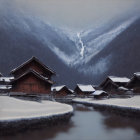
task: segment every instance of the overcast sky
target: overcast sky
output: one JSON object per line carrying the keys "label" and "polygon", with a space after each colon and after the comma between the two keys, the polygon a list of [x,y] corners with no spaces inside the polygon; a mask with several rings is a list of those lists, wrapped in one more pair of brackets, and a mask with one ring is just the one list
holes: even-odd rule
{"label": "overcast sky", "polygon": [[140,0],[10,0],[11,1],[16,1],[16,4],[14,3],[16,7],[29,12],[39,17],[40,17],[49,22],[56,25],[61,26],[67,27],[75,29],[82,29],[87,27],[90,26],[109,21],[110,19],[115,18],[113,19],[118,19],[124,16],[132,16],[138,14],[139,11],[140,13]]}

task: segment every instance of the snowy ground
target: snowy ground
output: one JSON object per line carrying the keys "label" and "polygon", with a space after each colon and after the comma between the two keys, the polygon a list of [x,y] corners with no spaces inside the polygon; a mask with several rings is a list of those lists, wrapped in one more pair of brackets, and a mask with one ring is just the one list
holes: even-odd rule
{"label": "snowy ground", "polygon": [[96,100],[89,98],[84,99],[78,98],[72,100],[78,103],[86,103],[98,105],[113,106],[124,108],[134,109],[136,110],[140,110],[140,96],[133,96],[135,97],[124,99],[117,98],[102,100]]}
{"label": "snowy ground", "polygon": [[6,96],[0,96],[0,121],[13,121],[30,119],[39,118],[45,118],[58,115],[62,115],[64,114],[73,112],[73,110],[72,106],[55,102],[47,101],[42,101],[41,103],[33,101],[26,101],[10,97]]}

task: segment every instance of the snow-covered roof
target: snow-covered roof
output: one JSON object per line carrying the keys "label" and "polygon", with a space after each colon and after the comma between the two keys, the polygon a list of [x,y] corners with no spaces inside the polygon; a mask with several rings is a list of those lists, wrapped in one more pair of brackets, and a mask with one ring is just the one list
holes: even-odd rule
{"label": "snow-covered roof", "polygon": [[[62,85],[60,86],[52,87],[51,90],[52,92],[53,90],[60,91],[62,88],[66,87],[67,89],[67,86],[66,85]],[[73,93],[74,91],[70,89],[68,89],[69,91]]]}
{"label": "snow-covered roof", "polygon": [[123,83],[127,82],[126,83],[130,81],[130,79],[126,77],[119,77],[113,76],[109,76],[109,80],[110,79],[114,82],[118,82]]}
{"label": "snow-covered roof", "polygon": [[45,81],[46,82],[51,83],[49,84],[53,84],[53,81],[49,80],[47,80],[49,79],[45,77],[40,74],[34,70],[33,69],[29,69],[29,70],[19,77],[13,80],[12,82],[18,81],[18,80],[27,75],[31,73],[33,74],[40,79]]}
{"label": "snow-covered roof", "polygon": [[134,76],[137,76],[135,77],[140,78],[140,72],[136,72],[135,74],[134,72]]}
{"label": "snow-covered roof", "polygon": [[93,89],[94,88],[98,87],[98,85],[92,85]]}
{"label": "snow-covered roof", "polygon": [[12,89],[11,88],[13,87],[10,85],[0,85],[0,90]]}
{"label": "snow-covered roof", "polygon": [[133,77],[131,79],[128,83],[127,85],[130,86],[131,86],[131,85],[133,82],[134,81],[137,79],[138,80],[140,80],[140,72],[135,72],[137,73],[134,73]]}
{"label": "snow-covered roof", "polygon": [[140,72],[136,72],[136,73],[133,74],[139,76],[140,76]]}
{"label": "snow-covered roof", "polygon": [[51,88],[52,92],[54,90],[59,91],[66,86],[64,85],[60,86],[53,87]]}
{"label": "snow-covered roof", "polygon": [[106,94],[108,93],[102,90],[96,90],[96,91],[91,94],[94,95],[100,95],[104,93],[106,93]]}
{"label": "snow-covered roof", "polygon": [[120,87],[117,89],[127,91],[130,89],[124,87]]}
{"label": "snow-covered roof", "polygon": [[86,92],[94,92],[95,90],[92,85],[86,85],[78,84],[77,86],[79,87],[81,91]]}
{"label": "snow-covered roof", "polygon": [[0,77],[0,81],[9,82],[15,78],[13,77]]}
{"label": "snow-covered roof", "polygon": [[51,73],[55,75],[56,73],[48,67],[41,62],[40,60],[33,56],[33,57],[28,60],[27,61],[23,63],[19,66],[11,71],[11,74],[15,73],[15,72],[23,67],[27,64],[33,61],[36,61],[38,63],[47,70],[51,72]]}
{"label": "snow-covered roof", "polygon": [[73,94],[74,92],[72,89],[69,89]]}

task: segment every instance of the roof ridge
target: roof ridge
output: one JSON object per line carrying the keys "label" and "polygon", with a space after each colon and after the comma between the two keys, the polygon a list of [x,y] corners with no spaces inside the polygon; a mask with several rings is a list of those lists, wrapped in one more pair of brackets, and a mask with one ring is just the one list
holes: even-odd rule
{"label": "roof ridge", "polygon": [[16,68],[11,71],[10,73],[12,74],[13,73],[24,66],[29,63],[33,60],[34,60],[39,63],[46,69],[50,71],[51,73],[56,74],[56,73],[47,66],[40,61],[37,57],[33,56],[31,58],[24,62]]}
{"label": "roof ridge", "polygon": [[18,80],[26,75],[30,73],[32,73],[38,77],[39,78],[45,81],[51,83],[49,84],[53,84],[53,82],[47,78],[46,78],[34,70],[32,69],[30,69],[23,74],[17,78],[12,81],[13,82]]}

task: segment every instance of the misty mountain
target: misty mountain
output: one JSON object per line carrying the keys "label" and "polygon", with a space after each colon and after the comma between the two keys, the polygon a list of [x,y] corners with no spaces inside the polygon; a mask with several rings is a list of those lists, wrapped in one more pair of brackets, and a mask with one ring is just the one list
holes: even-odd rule
{"label": "misty mountain", "polygon": [[[74,42],[67,37],[64,33],[52,26],[34,17],[29,16],[25,16],[21,13],[14,13],[14,10],[11,15],[9,12],[7,15],[7,13],[0,15],[0,66],[0,70],[4,75],[8,75],[12,69],[16,67],[28,59],[32,56],[36,56],[37,57],[44,63],[48,66],[49,66],[56,71],[57,75],[55,79],[56,83],[71,85],[75,84],[77,80],[83,81],[86,77],[82,76],[78,73],[76,69],[72,68],[70,68],[62,61],[58,55],[56,55],[56,51],[60,55],[62,56],[61,52],[62,52],[67,55],[74,53],[77,47],[75,46],[75,42]],[[74,77],[75,78],[70,78],[70,77]]]}
{"label": "misty mountain", "polygon": [[57,75],[55,79],[57,84],[66,84],[72,87],[77,83],[82,83],[86,84],[91,83],[100,83],[106,75],[131,76],[133,72],[139,71],[140,67],[140,62],[138,61],[140,57],[139,52],[140,24],[140,20],[136,20],[136,18],[130,18],[122,22],[106,26],[100,27],[86,31],[78,32],[71,32],[64,29],[55,27],[37,17],[35,17],[29,14],[27,16],[25,13],[11,7],[8,7],[11,12],[7,12],[4,8],[0,10],[0,66],[0,70],[4,75],[8,75],[11,70],[19,65],[28,59],[32,56],[36,56],[44,63],[49,66],[56,71]]}
{"label": "misty mountain", "polygon": [[[117,36],[108,44],[84,66],[87,67],[91,67],[93,68],[92,71],[94,71],[93,73],[98,74],[99,73],[100,73],[100,77],[99,79],[101,80],[107,76],[107,75],[126,76],[131,77],[134,72],[140,71],[140,48],[140,39],[139,41],[140,35],[140,18],[130,25],[130,26]],[[96,73],[95,72],[94,68],[95,68],[95,70],[97,66],[100,67]]]}

